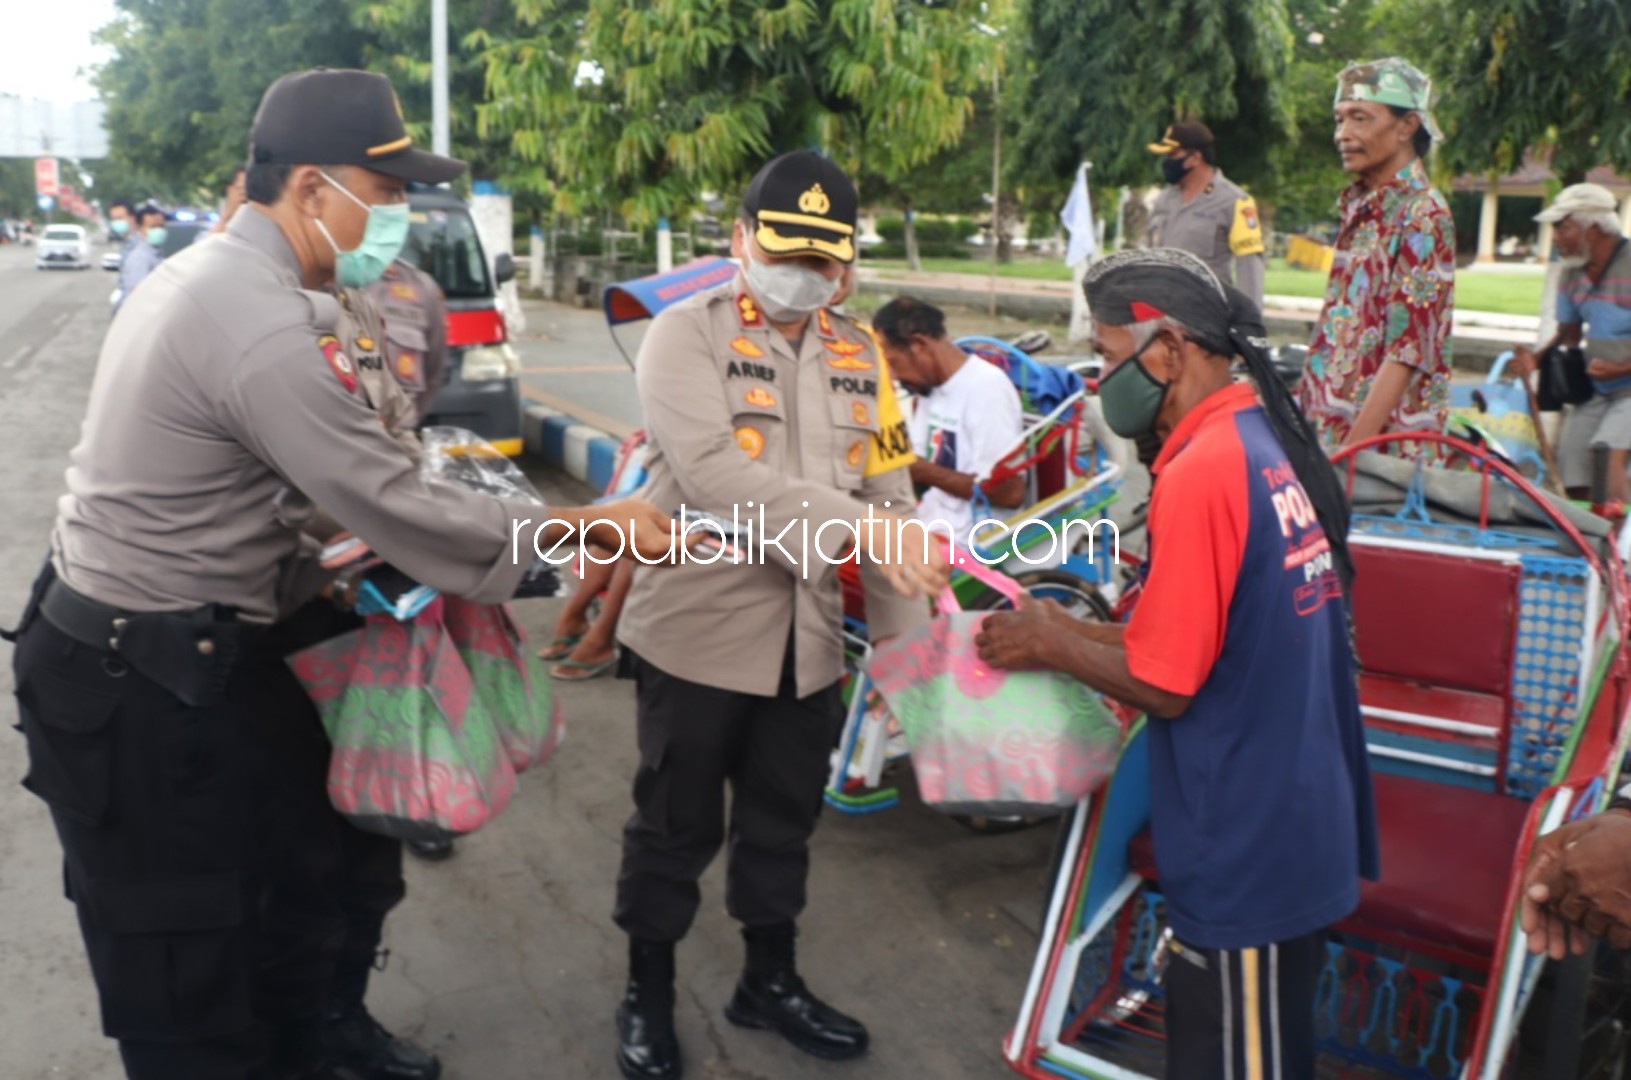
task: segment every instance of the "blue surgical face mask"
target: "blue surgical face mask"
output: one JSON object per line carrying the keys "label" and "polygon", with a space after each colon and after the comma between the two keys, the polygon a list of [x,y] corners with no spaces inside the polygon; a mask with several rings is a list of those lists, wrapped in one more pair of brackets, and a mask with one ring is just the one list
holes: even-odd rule
{"label": "blue surgical face mask", "polygon": [[325,173],[321,173],[325,180],[367,211],[368,218],[363,237],[358,247],[350,251],[342,251],[321,219],[315,219],[317,226],[336,253],[335,275],[337,284],[350,288],[367,286],[377,281],[401,252],[409,231],[409,209],[406,203],[370,206]]}
{"label": "blue surgical face mask", "polygon": [[162,247],[167,239],[168,235],[167,229],[163,226],[151,226],[146,233],[146,239],[149,244],[156,248]]}
{"label": "blue surgical face mask", "polygon": [[122,238],[128,234],[130,226],[129,220],[124,219],[115,219],[110,222],[110,229],[114,236]]}

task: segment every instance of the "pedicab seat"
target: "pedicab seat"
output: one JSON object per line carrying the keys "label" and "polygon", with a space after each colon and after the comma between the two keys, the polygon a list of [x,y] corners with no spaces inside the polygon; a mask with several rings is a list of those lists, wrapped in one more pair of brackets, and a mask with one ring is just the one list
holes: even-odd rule
{"label": "pedicab seat", "polygon": [[[1381,881],[1362,883],[1360,908],[1343,924],[1367,936],[1407,942],[1427,952],[1486,958],[1494,954],[1508,882],[1529,804],[1523,800],[1399,776],[1376,774],[1374,778],[1381,857]],[[1150,831],[1146,829],[1131,843],[1130,856],[1133,870],[1151,881],[1158,880]]]}

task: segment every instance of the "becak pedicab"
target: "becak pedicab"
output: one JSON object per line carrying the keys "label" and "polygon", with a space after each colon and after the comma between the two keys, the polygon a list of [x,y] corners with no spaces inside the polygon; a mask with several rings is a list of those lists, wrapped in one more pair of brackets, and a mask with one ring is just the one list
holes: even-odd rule
{"label": "becak pedicab", "polygon": [[[973,520],[1002,523],[975,530],[971,556],[1011,577],[1023,592],[1035,598],[1053,600],[1082,619],[1108,620],[1121,588],[1119,536],[1106,515],[1119,494],[1122,471],[1100,444],[1084,437],[1084,407],[1093,388],[1078,366],[1042,364],[1013,342],[975,335],[957,339],[956,345],[1007,374],[1020,396],[1025,429],[985,475],[977,478]],[[889,737],[892,719],[865,673],[871,658],[859,577],[855,563],[839,566],[844,591],[846,662],[844,693],[848,712],[826,792],[827,803],[843,813],[864,814],[894,807],[900,801],[897,788],[881,785],[885,766],[908,756],[902,739]],[[995,610],[1013,602],[969,573],[953,570],[952,591],[966,610]],[[1025,477],[1027,494],[1022,509],[995,516],[979,489],[1015,476]],[[986,832],[1041,820],[1042,814],[1020,818],[957,817],[966,824]]]}
{"label": "becak pedicab", "polygon": [[[1517,922],[1522,874],[1536,837],[1600,808],[1614,789],[1626,748],[1628,679],[1626,578],[1607,522],[1541,492],[1492,452],[1443,435],[1375,437],[1335,457],[1354,509],[1349,545],[1356,568],[1351,604],[1381,847],[1381,879],[1363,884],[1360,907],[1332,930],[1315,1003],[1322,1075],[1427,1078],[1574,1077],[1582,1030],[1602,1020],[1580,990],[1554,993],[1555,1009],[1530,1009],[1553,964],[1528,952]],[[1163,986],[1169,950],[1161,886],[1150,845],[1146,720],[1131,725],[1112,780],[1077,808],[1066,830],[1032,974],[1004,1055],[1018,1073],[1035,1078],[1157,1078],[1164,1074]],[[1439,442],[1459,454],[1460,469],[1424,467],[1374,450],[1410,440]],[[1609,1021],[1609,1046],[1598,1055],[1614,1076],[1623,1065],[1623,1029]],[[1525,1012],[1547,1032],[1535,1045],[1519,1047]]]}

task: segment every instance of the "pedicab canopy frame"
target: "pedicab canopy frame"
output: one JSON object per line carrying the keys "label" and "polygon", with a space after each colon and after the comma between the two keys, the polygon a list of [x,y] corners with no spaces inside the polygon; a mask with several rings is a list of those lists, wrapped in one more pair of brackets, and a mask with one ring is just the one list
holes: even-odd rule
{"label": "pedicab canopy frame", "polygon": [[731,259],[711,256],[695,259],[667,272],[613,284],[604,289],[603,307],[614,343],[632,368],[634,363],[615,333],[616,326],[652,318],[666,308],[700,292],[731,281],[738,272],[737,264]]}

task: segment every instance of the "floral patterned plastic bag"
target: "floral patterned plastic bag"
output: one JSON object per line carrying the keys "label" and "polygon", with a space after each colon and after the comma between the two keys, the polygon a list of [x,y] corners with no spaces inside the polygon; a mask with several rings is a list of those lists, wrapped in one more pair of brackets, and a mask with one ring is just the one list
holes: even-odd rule
{"label": "floral patterned plastic bag", "polygon": [[[987,613],[961,611],[949,588],[938,603],[939,614],[924,627],[877,646],[867,674],[903,727],[923,801],[943,812],[974,816],[1020,816],[1069,807],[1098,788],[1114,770],[1123,726],[1099,695],[1072,678],[1054,672],[1013,672],[989,667],[979,659],[974,640]],[[1011,578],[981,568],[975,574],[1014,599],[1020,590]]]}
{"label": "floral patterned plastic bag", "polygon": [[505,605],[483,605],[447,595],[444,599],[446,625],[457,651],[472,675],[475,693],[481,697],[514,771],[520,773],[544,763],[556,752],[565,735],[559,700],[554,694],[548,675]]}
{"label": "floral patterned plastic bag", "polygon": [[370,617],[362,628],[298,652],[288,662],[316,707],[333,746],[327,789],[334,806],[358,828],[405,840],[447,839],[472,832],[502,813],[515,792],[516,774],[485,695],[477,692],[471,673],[444,621],[444,600],[436,601],[407,623],[385,616]]}

